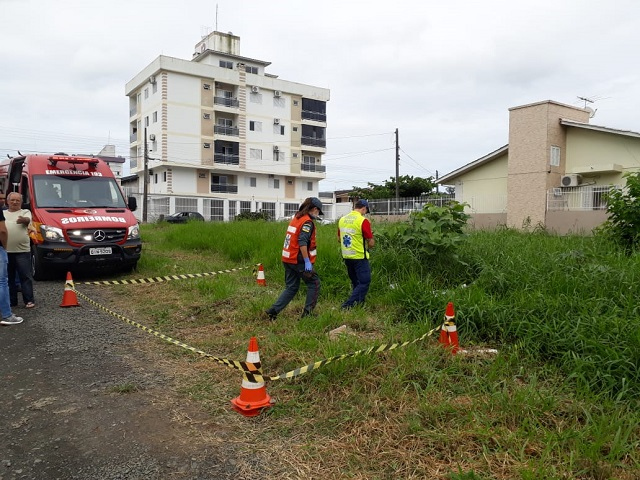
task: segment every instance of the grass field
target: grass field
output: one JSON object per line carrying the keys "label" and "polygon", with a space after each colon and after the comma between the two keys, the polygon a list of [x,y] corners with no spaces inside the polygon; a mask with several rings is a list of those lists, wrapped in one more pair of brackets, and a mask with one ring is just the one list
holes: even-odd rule
{"label": "grass field", "polygon": [[[260,316],[279,294],[284,283],[280,255],[286,223],[259,222],[143,225],[144,252],[137,271],[127,278],[142,278],[180,273],[197,273],[264,264],[267,287],[258,286],[251,268],[228,274],[151,285],[111,287],[119,310],[128,317],[216,356],[244,361],[250,336],[258,339],[264,375],[273,376],[318,360],[386,343],[411,341],[441,324],[447,302],[454,302],[461,347],[470,351],[482,347],[498,349],[498,355],[452,355],[437,344],[437,332],[424,340],[391,352],[348,358],[290,380],[267,381],[267,389],[277,404],[251,420],[231,411],[228,402],[239,394],[241,374],[193,353],[157,340],[156,351],[174,368],[182,392],[236,433],[239,446],[251,438],[254,445],[245,447],[267,463],[271,478],[593,479],[640,479],[640,255],[627,256],[599,237],[564,237],[508,230],[472,233],[458,249],[458,261],[446,256],[419,260],[406,251],[387,247],[374,250],[372,260],[373,280],[366,306],[344,313],[338,308],[351,289],[339,253],[335,225],[318,226],[318,268],[323,284],[316,317],[299,321],[304,296],[300,294],[272,324]],[[329,331],[346,324],[347,334],[330,339]],[[244,465],[250,475],[254,466]]]}

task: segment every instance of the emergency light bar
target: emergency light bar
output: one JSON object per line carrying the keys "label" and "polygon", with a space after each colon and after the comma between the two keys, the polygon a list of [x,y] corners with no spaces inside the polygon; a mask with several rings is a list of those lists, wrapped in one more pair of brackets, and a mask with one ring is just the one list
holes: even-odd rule
{"label": "emergency light bar", "polygon": [[59,161],[67,162],[73,164],[89,164],[90,167],[94,167],[98,164],[99,160],[95,158],[87,157],[79,157],[59,155],[54,155],[48,158],[51,165],[55,167]]}

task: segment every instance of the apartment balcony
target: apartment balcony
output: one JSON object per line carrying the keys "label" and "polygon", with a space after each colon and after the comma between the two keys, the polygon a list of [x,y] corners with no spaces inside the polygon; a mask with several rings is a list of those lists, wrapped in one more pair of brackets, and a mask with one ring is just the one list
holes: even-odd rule
{"label": "apartment balcony", "polygon": [[235,165],[239,165],[239,155],[227,154],[215,154],[214,157],[214,161],[216,164]]}
{"label": "apartment balcony", "polygon": [[301,114],[302,118],[302,120],[309,120],[321,122],[326,122],[326,113],[316,112],[314,111],[302,110]]}
{"label": "apartment balcony", "polygon": [[301,136],[301,141],[302,145],[313,146],[317,147],[326,148],[326,139],[322,138],[318,138],[305,136]]}
{"label": "apartment balcony", "polygon": [[130,134],[130,143],[132,143],[137,142],[138,138],[138,137],[137,133],[134,133]]}
{"label": "apartment balcony", "polygon": [[233,108],[238,108],[239,106],[239,102],[237,98],[218,97],[214,97],[214,104],[217,105]]}
{"label": "apartment balcony", "polygon": [[133,107],[135,108],[130,109],[130,117],[135,117],[133,116],[137,115],[138,111],[137,112],[137,107]]}
{"label": "apartment balcony", "polygon": [[236,185],[222,184],[211,184],[211,192],[214,193],[231,193],[236,194],[238,191],[238,186]]}
{"label": "apartment balcony", "polygon": [[231,136],[239,136],[239,129],[236,127],[231,127],[218,125],[214,125],[214,132],[215,134]]}
{"label": "apartment balcony", "polygon": [[306,172],[319,173],[326,173],[326,166],[322,165],[312,164],[303,164],[305,163],[301,164],[301,170]]}

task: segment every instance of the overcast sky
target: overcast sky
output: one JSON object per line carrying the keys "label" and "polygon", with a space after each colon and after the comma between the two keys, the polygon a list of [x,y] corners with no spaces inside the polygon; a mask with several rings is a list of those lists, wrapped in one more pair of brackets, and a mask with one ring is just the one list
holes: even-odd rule
{"label": "overcast sky", "polygon": [[29,152],[97,153],[108,142],[116,145],[116,154],[128,157],[129,107],[124,85],[160,54],[189,60],[199,39],[215,29],[241,36],[241,55],[272,62],[266,71],[287,80],[329,88],[326,167],[328,177],[319,185],[322,192],[382,182],[395,175],[394,129],[400,129],[400,174],[426,177],[445,174],[508,143],[508,108],[549,99],[576,106],[586,105],[579,97],[589,97],[596,112],[592,124],[640,132],[640,27],[640,2],[636,0],[587,1],[583,0],[470,0],[323,1],[191,0],[0,0],[0,155]]}

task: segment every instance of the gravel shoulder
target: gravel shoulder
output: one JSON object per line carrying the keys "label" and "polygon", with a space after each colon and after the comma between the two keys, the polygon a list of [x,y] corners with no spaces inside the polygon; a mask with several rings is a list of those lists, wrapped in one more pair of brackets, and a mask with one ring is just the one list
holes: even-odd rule
{"label": "gravel shoulder", "polygon": [[[80,300],[80,307],[61,308],[64,281],[35,283],[36,308],[27,310],[21,305],[13,311],[25,319],[24,324],[0,327],[0,400],[2,407],[0,418],[0,480],[33,479],[208,479],[243,478],[243,461],[234,443],[227,441],[228,433],[209,416],[177,395],[172,389],[171,374],[136,349],[136,343],[147,341],[145,334]],[[100,303],[101,289],[76,285],[79,290]],[[129,385],[136,386],[132,391],[126,391]]]}

